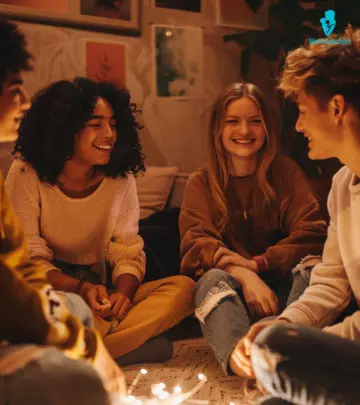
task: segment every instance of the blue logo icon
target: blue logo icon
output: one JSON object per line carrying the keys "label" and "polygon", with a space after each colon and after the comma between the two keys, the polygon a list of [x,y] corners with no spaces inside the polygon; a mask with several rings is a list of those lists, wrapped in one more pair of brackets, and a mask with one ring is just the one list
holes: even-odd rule
{"label": "blue logo icon", "polygon": [[336,25],[335,15],[335,11],[331,9],[330,9],[326,11],[325,12],[325,17],[321,18],[320,19],[321,24],[325,35],[328,36],[332,33]]}

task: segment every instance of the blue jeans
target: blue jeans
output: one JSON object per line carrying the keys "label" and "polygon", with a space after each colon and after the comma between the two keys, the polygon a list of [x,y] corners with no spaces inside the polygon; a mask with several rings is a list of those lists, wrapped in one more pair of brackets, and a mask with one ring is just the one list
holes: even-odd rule
{"label": "blue jeans", "polygon": [[[227,375],[232,373],[228,365],[230,355],[238,342],[248,331],[253,323],[258,320],[251,317],[242,294],[241,285],[228,273],[222,270],[216,269],[211,269],[204,274],[200,280],[196,284],[194,293],[196,310],[195,315],[199,319],[203,334],[214,352],[216,357]],[[301,270],[294,272],[294,279],[292,280],[291,276],[286,277],[270,286],[275,292],[279,299],[281,309],[298,299],[308,285],[309,279],[309,271]]]}
{"label": "blue jeans", "polygon": [[69,312],[80,320],[85,327],[92,328],[94,323],[92,313],[90,308],[82,298],[78,294],[65,292],[58,292],[57,290],[57,294],[64,297],[64,302]]}
{"label": "blue jeans", "polygon": [[0,375],[0,405],[77,405],[81,404],[102,405],[109,405],[110,401],[108,395],[103,386],[102,382],[92,366],[83,361],[79,361],[68,358],[60,351],[53,347],[46,348],[40,356],[32,360],[23,367],[10,374],[4,375]]}
{"label": "blue jeans", "polygon": [[290,325],[272,325],[262,331],[257,337],[252,347],[251,358],[254,371],[259,382],[273,397],[264,401],[261,405],[283,405],[287,404],[302,405],[358,405],[360,401],[360,386],[359,382],[360,358],[360,343],[335,336],[317,329],[288,324]]}

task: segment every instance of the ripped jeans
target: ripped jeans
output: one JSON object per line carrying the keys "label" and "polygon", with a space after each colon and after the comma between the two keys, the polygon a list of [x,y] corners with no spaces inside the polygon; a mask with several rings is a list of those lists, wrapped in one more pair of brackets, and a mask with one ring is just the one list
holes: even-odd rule
{"label": "ripped jeans", "polygon": [[[241,286],[230,274],[222,270],[216,269],[211,269],[205,273],[195,286],[194,296],[196,305],[195,314],[200,322],[203,334],[214,352],[216,357],[227,375],[232,373],[228,365],[230,356],[237,343],[249,330],[251,326],[257,319],[252,318],[249,312],[244,299],[242,295]],[[270,286],[279,298],[280,306],[280,311],[288,305],[298,299],[308,285],[310,277],[310,268],[298,265],[293,272],[293,277],[289,275],[275,284]]]}
{"label": "ripped jeans", "polygon": [[304,327],[296,325],[282,325],[278,324],[267,327],[259,333],[251,349],[251,358],[254,371],[258,381],[273,397],[264,401],[261,405],[358,405],[360,401],[359,371],[360,367],[360,343],[339,337],[314,328]]}

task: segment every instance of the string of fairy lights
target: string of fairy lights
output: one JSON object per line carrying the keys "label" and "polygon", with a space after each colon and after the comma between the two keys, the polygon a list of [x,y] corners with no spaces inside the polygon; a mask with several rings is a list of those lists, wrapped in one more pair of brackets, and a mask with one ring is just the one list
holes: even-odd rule
{"label": "string of fairy lights", "polygon": [[[172,405],[185,404],[204,405],[208,405],[210,401],[194,399],[192,397],[204,386],[207,381],[207,377],[201,373],[197,375],[197,382],[191,390],[183,392],[182,387],[178,385],[173,387],[172,390],[167,390],[166,384],[162,382],[151,384],[150,390],[152,394],[148,397],[134,395],[134,392],[140,380],[149,373],[145,368],[140,370],[131,383],[128,388],[126,395],[112,405]],[[236,404],[230,401],[229,405],[234,405]]]}

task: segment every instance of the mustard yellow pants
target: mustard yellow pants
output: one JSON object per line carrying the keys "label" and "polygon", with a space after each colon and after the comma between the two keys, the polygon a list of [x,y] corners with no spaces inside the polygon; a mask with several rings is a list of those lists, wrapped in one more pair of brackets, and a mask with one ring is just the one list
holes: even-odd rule
{"label": "mustard yellow pants", "polygon": [[192,314],[194,309],[193,298],[194,281],[188,277],[178,275],[144,283],[138,289],[132,301],[133,307],[122,322],[115,321],[107,321],[97,316],[95,318],[95,327],[100,333],[107,347],[114,358],[119,357],[139,347],[149,339],[169,329],[191,314]]}

